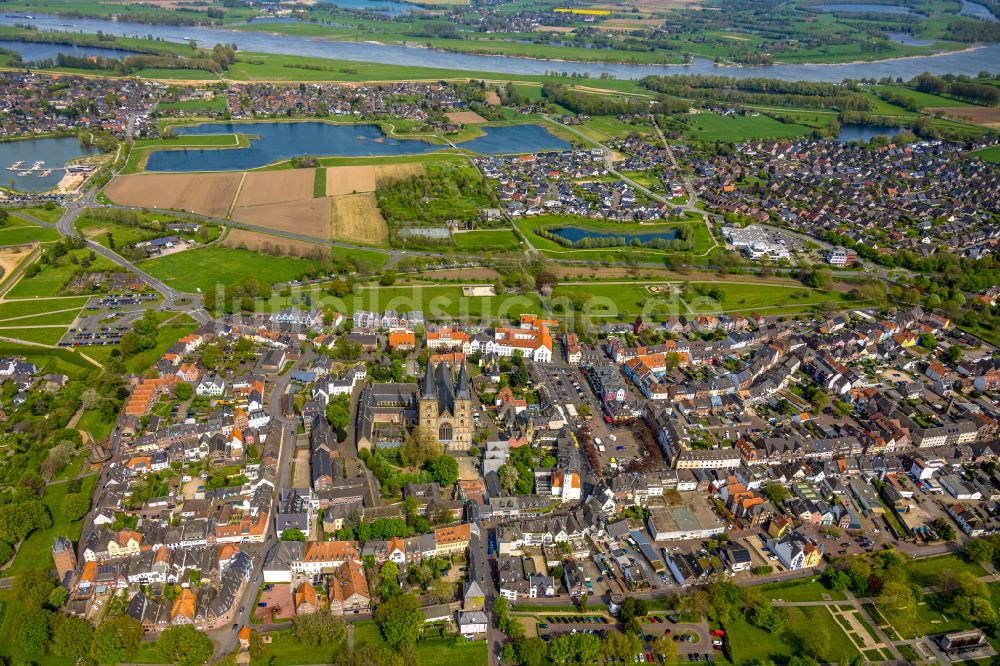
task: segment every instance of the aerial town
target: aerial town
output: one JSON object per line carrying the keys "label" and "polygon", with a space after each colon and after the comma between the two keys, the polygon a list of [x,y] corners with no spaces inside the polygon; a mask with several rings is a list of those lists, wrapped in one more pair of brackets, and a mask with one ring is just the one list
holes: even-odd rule
{"label": "aerial town", "polygon": [[[161,66],[107,71],[104,53],[37,65],[0,48],[0,165],[10,175],[0,199],[0,664],[527,666],[602,664],[1000,664],[1000,138],[995,123],[945,114],[954,103],[992,112],[961,86],[996,87],[996,76],[942,77],[935,93],[919,77],[837,83],[691,74],[722,95],[672,96],[645,79],[558,74],[488,77],[372,73],[371,63],[242,52],[215,72],[203,39],[153,46],[200,53],[199,67],[175,54],[135,52]],[[517,35],[597,21],[604,9],[498,12],[491,4],[475,14],[438,9],[437,32],[462,27]],[[843,139],[830,86],[843,99],[883,109],[855,127],[871,136]],[[107,35],[105,49],[154,48],[138,37]],[[302,22],[303,35],[336,28],[336,23]]]}

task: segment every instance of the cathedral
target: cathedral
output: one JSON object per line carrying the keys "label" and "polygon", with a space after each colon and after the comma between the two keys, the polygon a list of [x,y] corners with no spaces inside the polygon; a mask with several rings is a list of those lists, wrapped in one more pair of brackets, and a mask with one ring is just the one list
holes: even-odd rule
{"label": "cathedral", "polygon": [[464,361],[461,365],[456,377],[447,363],[439,363],[435,368],[428,362],[419,397],[418,425],[434,433],[447,450],[465,450],[471,445],[474,431],[472,412],[472,398],[470,385]]}

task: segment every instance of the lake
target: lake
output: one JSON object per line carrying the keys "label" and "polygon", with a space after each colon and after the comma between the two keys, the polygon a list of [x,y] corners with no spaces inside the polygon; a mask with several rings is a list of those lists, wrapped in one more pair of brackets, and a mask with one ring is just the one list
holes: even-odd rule
{"label": "lake", "polygon": [[[437,68],[448,71],[450,76],[462,76],[474,72],[544,75],[554,70],[571,74],[585,74],[595,78],[605,73],[620,79],[638,79],[651,74],[699,74],[731,76],[736,78],[771,77],[794,81],[826,81],[839,82],[845,79],[896,77],[910,79],[925,71],[934,74],[954,73],[974,76],[983,70],[993,70],[1000,61],[1000,44],[936,56],[923,56],[867,63],[794,65],[788,64],[753,67],[716,66],[710,59],[696,58],[687,65],[643,65],[554,61],[504,56],[490,56],[445,52],[414,46],[403,46],[337,41],[206,27],[151,25],[101,19],[74,18],[73,29],[89,33],[104,32],[110,34],[128,36],[152,35],[167,41],[182,43],[195,38],[200,44],[233,43],[242,51],[328,58],[350,61]],[[65,18],[47,15],[35,15],[30,19],[1,15],[0,24],[30,23],[44,30],[64,30]]]}
{"label": "lake", "polygon": [[863,3],[834,3],[832,4],[823,4],[812,6],[816,9],[828,12],[872,13],[893,14],[912,14],[914,13],[910,8],[897,5],[865,4]]}
{"label": "lake", "polygon": [[914,38],[913,36],[907,33],[891,32],[885,34],[886,38],[894,42],[906,45],[915,46],[928,46],[934,43],[933,40],[923,40]]}
{"label": "lake", "polygon": [[840,132],[836,138],[836,141],[844,143],[855,141],[870,141],[873,137],[881,135],[890,137],[894,136],[899,132],[901,128],[872,125],[866,124],[842,124]]}
{"label": "lake", "polygon": [[44,60],[55,61],[59,53],[81,57],[96,57],[121,59],[137,53],[123,49],[83,46],[72,44],[61,44],[39,43],[27,41],[0,40],[0,48],[18,52],[21,56],[22,61],[29,63]]}
{"label": "lake", "polygon": [[996,22],[1000,20],[991,12],[989,8],[981,4],[967,0],[962,0],[962,7],[960,11],[960,15],[978,18],[989,21]]}
{"label": "lake", "polygon": [[457,145],[462,148],[468,149],[480,154],[499,154],[533,152],[568,150],[572,148],[572,144],[556,136],[540,125],[527,124],[509,126],[487,127],[482,128],[486,135]]}
{"label": "lake", "polygon": [[403,140],[387,137],[376,125],[336,125],[320,122],[261,122],[257,123],[237,123],[205,124],[174,129],[177,135],[195,135],[243,133],[256,136],[248,148],[218,149],[191,149],[158,151],[151,154],[146,167],[147,171],[185,172],[190,171],[219,171],[253,169],[297,156],[307,155],[326,156],[382,156],[431,152],[441,147],[419,139]]}
{"label": "lake", "polygon": [[550,233],[574,243],[578,242],[586,238],[623,238],[626,245],[637,241],[643,243],[655,240],[661,240],[672,241],[677,239],[677,230],[667,230],[659,232],[642,233],[634,234],[607,232],[601,232],[569,226],[547,229]]}
{"label": "lake", "polygon": [[[62,167],[68,162],[84,156],[93,155],[99,152],[95,147],[82,147],[75,136],[46,138],[0,142],[0,180],[6,187],[13,178],[15,188],[23,192],[43,191],[55,187],[64,175],[63,170],[55,170]],[[27,175],[18,175],[38,161],[44,161],[43,167]],[[22,162],[23,169],[12,171],[8,168],[16,162]],[[46,168],[50,170],[49,175],[41,177]]]}
{"label": "lake", "polygon": [[420,8],[415,5],[403,2],[396,2],[388,0],[319,0],[324,4],[331,4],[344,9],[367,11],[374,13],[390,16],[397,16],[411,13]]}
{"label": "lake", "polygon": [[[241,133],[251,137],[250,147],[226,149],[180,149],[153,151],[148,160],[145,170],[155,172],[224,171],[254,169],[298,156],[381,156],[425,153],[446,148],[420,139],[398,139],[385,135],[378,126],[370,124],[339,125],[312,121],[279,121],[248,123],[208,123],[174,129],[177,135],[211,135]],[[487,135],[458,145],[482,154],[529,152],[570,149],[571,145],[540,126],[524,125],[482,128]]]}

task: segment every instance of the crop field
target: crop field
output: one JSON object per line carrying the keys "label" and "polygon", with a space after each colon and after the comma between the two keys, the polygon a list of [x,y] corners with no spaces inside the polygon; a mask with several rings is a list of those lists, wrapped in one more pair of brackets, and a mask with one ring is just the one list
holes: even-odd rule
{"label": "crop field", "polygon": [[[325,199],[312,199],[312,183],[310,179],[309,184],[309,197],[301,200],[280,203],[266,204],[235,208],[232,218],[239,222],[277,231],[291,232],[314,238],[327,239],[331,234],[331,212],[329,202]],[[285,172],[269,172],[280,174]]]}
{"label": "crop field", "polygon": [[927,107],[924,111],[937,113],[957,121],[961,121],[993,128],[1000,127],[1000,108],[996,107],[973,106],[969,105],[967,106]]}
{"label": "crop field", "polygon": [[326,195],[331,196],[370,192],[374,191],[378,185],[394,181],[413,177],[424,173],[423,165],[419,163],[402,163],[398,164],[379,164],[355,166],[346,166],[328,167],[326,171]]}
{"label": "crop field", "polygon": [[331,214],[332,237],[342,240],[370,244],[385,244],[388,240],[388,228],[372,192],[358,194],[331,197],[331,204],[328,208]]}
{"label": "crop field", "polygon": [[475,111],[462,111],[460,112],[453,112],[445,114],[449,121],[462,124],[476,124],[485,123],[488,121]]}
{"label": "crop field", "polygon": [[[146,207],[183,210],[215,217],[226,217],[243,175],[238,173],[187,174],[140,174],[116,177],[103,191],[109,198],[119,204]],[[311,182],[309,192],[311,197]]]}
{"label": "crop field", "polygon": [[278,171],[247,172],[239,191],[236,203],[237,208],[297,201],[312,198],[315,170],[311,169],[291,169]]}

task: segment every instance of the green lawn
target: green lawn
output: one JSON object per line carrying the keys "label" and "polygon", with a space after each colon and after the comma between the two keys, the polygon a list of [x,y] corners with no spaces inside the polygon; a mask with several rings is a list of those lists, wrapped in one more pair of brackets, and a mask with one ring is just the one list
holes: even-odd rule
{"label": "green lawn", "polygon": [[[54,311],[73,310],[72,312],[62,312],[50,316],[58,317],[61,321],[52,323],[70,323],[87,302],[87,297],[68,297],[55,299],[37,300],[32,299],[10,300],[0,303],[0,325],[16,326],[40,323],[34,320],[42,316],[47,316]],[[19,319],[23,317],[31,317],[28,319]]]}
{"label": "green lawn", "polygon": [[901,97],[907,98],[915,101],[920,109],[931,107],[960,107],[975,106],[975,105],[952,98],[921,92],[914,89],[901,86],[893,86],[881,85],[876,87],[876,90],[893,93]]}
{"label": "green lawn", "polygon": [[726,624],[727,644],[732,653],[733,663],[745,663],[756,660],[772,660],[779,663],[786,662],[795,652],[794,644],[789,633],[825,629],[830,638],[830,649],[821,661],[836,663],[842,659],[851,660],[859,653],[848,636],[825,607],[817,606],[807,607],[786,607],[782,609],[786,616],[786,632],[779,636],[751,626],[742,617],[733,623]]}
{"label": "green lawn", "polygon": [[10,217],[8,223],[0,228],[0,245],[16,245],[29,243],[33,241],[44,242],[50,242],[58,240],[62,236],[54,229],[40,226],[24,218],[15,215]]}
{"label": "green lawn", "polygon": [[[62,535],[77,541],[82,529],[83,521],[71,522],[65,519],[60,508],[63,498],[68,494],[69,484],[65,483],[49,484],[42,499],[53,517],[53,526],[47,529],[33,532],[21,545],[12,564],[2,572],[4,576],[15,575],[31,569],[42,567],[53,567],[54,563],[51,557],[51,548],[55,537]],[[98,475],[93,474],[83,478],[81,493],[91,497]]]}
{"label": "green lawn", "polygon": [[157,104],[157,110],[174,111],[202,111],[216,113],[221,113],[225,111],[227,107],[227,102],[225,96],[220,94],[209,100],[192,100],[176,102],[168,102]]}
{"label": "green lawn", "polygon": [[[801,312],[822,304],[829,304],[834,307],[844,307],[851,302],[846,293],[841,292],[759,283],[747,284],[721,283],[701,283],[705,288],[706,295],[700,295],[692,292],[685,300],[694,312],[743,312],[758,311],[764,315]],[[707,295],[710,288],[718,288],[724,292],[724,296],[719,302]],[[693,287],[700,283],[688,283]]]}
{"label": "green lawn", "polygon": [[803,579],[803,580],[772,583],[756,586],[762,596],[771,599],[779,599],[792,602],[805,601],[819,601],[827,599],[834,600],[843,600],[847,597],[841,592],[833,591],[826,588],[816,579]]}
{"label": "green lawn", "polygon": [[513,231],[506,229],[491,229],[487,230],[480,230],[455,234],[453,238],[457,247],[464,250],[481,249],[493,250],[498,249],[517,249],[521,247],[521,243]]}
{"label": "green lawn", "polygon": [[50,208],[43,206],[32,206],[28,207],[15,207],[6,209],[13,214],[23,213],[47,223],[54,223],[58,221],[65,212],[64,208],[57,206]]}
{"label": "green lawn", "polygon": [[993,147],[984,148],[970,153],[970,155],[984,161],[1000,163],[1000,146],[991,146]]}
{"label": "green lawn", "polygon": [[753,116],[724,116],[713,113],[699,113],[689,119],[689,133],[693,139],[705,141],[742,142],[754,139],[777,138],[795,138],[809,135],[814,129],[803,125],[785,123],[765,115]]}
{"label": "green lawn", "polygon": [[56,345],[66,333],[67,326],[47,326],[43,328],[26,328],[0,327],[0,337],[49,345]]}
{"label": "green lawn", "polygon": [[102,416],[99,410],[93,409],[84,412],[77,425],[78,429],[89,432],[95,440],[100,440],[109,435],[114,427],[115,420],[105,420]]}
{"label": "green lawn", "polygon": [[949,571],[955,574],[967,573],[977,577],[982,576],[987,573],[983,567],[976,563],[966,561],[955,555],[945,555],[936,557],[924,558],[910,561],[906,568],[908,577],[915,585],[928,586],[934,584],[936,575],[944,571]]}
{"label": "green lawn", "polygon": [[141,268],[175,288],[188,292],[205,291],[219,284],[225,285],[233,283],[247,275],[254,275],[261,283],[271,284],[299,279],[318,262],[292,257],[269,256],[243,249],[215,247],[208,247],[189,250],[144,261],[139,264]]}

